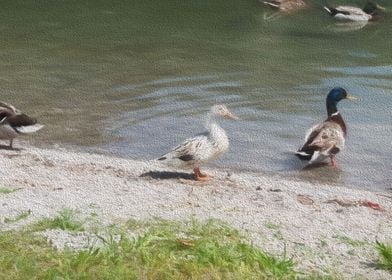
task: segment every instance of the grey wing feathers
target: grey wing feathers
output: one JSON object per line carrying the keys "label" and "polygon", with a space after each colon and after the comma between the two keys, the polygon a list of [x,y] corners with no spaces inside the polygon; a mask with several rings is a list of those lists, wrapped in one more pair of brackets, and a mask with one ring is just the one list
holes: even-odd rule
{"label": "grey wing feathers", "polygon": [[361,8],[349,6],[337,6],[335,9],[340,12],[344,12],[353,15],[360,15],[364,14],[364,12]]}
{"label": "grey wing feathers", "polygon": [[201,135],[196,137],[185,140],[182,144],[176,147],[173,151],[175,155],[175,157],[185,161],[191,161],[189,160],[197,161],[201,159],[200,155],[200,151],[204,149],[207,141],[207,137],[203,135]]}
{"label": "grey wing feathers", "polygon": [[[0,123],[4,122],[6,118],[8,122],[12,118],[16,119],[20,117],[17,116],[21,115],[21,111],[17,109],[12,105],[5,102],[0,101]],[[26,119],[27,116],[25,115],[24,114],[23,119]]]}
{"label": "grey wing feathers", "polygon": [[0,101],[0,111],[9,111],[9,113],[11,113],[16,114],[20,112],[18,109],[17,109],[12,105],[8,103]]}
{"label": "grey wing feathers", "polygon": [[174,165],[182,165],[193,164],[203,160],[203,152],[209,152],[210,148],[208,144],[208,140],[206,135],[200,135],[193,138],[190,138],[186,140],[181,144],[176,147],[170,152],[157,159],[160,161],[165,161],[170,162]]}
{"label": "grey wing feathers", "polygon": [[338,124],[331,122],[325,122],[313,127],[306,140],[306,146],[316,148],[322,153],[327,153],[334,152],[335,148],[339,150],[343,148],[345,140],[344,139],[344,134],[341,128]]}
{"label": "grey wing feathers", "polygon": [[343,140],[343,133],[339,130],[329,127],[325,127],[314,140],[313,143],[316,145],[322,145],[326,146],[337,145],[341,145]]}
{"label": "grey wing feathers", "polygon": [[4,103],[0,102],[0,122],[4,122],[5,119],[12,116],[16,115],[15,111],[10,107],[6,106],[5,105]]}
{"label": "grey wing feathers", "polygon": [[345,140],[343,131],[341,127],[336,123],[327,121],[314,126],[307,132],[304,145],[295,153],[299,158],[303,160],[307,160],[311,163],[317,161],[322,161],[326,159],[330,156],[338,153],[342,148],[343,150]]}

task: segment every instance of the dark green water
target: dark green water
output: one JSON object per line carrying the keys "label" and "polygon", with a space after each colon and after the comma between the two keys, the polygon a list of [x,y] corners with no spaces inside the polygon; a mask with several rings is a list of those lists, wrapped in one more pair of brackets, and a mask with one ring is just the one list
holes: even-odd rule
{"label": "dark green water", "polygon": [[[382,20],[362,27],[336,24],[321,8],[322,1],[314,1],[311,8],[294,15],[264,20],[272,11],[254,0],[222,0],[112,1],[54,1],[3,1],[0,13],[0,82],[1,88],[0,99],[12,103],[46,124],[46,129],[30,139],[34,144],[46,146],[59,144],[85,150],[108,153],[135,159],[149,159],[157,157],[185,138],[203,130],[203,117],[209,106],[217,102],[224,102],[243,120],[233,123],[223,123],[231,139],[231,151],[214,165],[227,169],[255,171],[293,177],[302,180],[346,184],[356,188],[383,190],[391,188],[392,124],[392,2],[385,0],[379,2],[387,9]],[[356,102],[341,101],[339,108],[350,128],[346,148],[338,157],[339,169],[324,168],[302,171],[302,164],[291,154],[301,145],[306,129],[325,118],[325,97],[331,87],[340,85],[362,99]],[[356,3],[356,1],[329,1],[335,3]]]}

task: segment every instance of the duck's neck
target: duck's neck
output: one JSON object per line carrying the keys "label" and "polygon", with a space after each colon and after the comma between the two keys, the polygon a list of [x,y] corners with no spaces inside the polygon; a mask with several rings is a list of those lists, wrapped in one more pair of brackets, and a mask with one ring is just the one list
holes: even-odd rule
{"label": "duck's neck", "polygon": [[331,121],[337,123],[342,129],[345,136],[347,132],[347,128],[343,119],[340,113],[337,109],[336,104],[329,104],[327,101],[327,108],[328,116],[327,121]]}
{"label": "duck's neck", "polygon": [[223,128],[221,128],[217,121],[217,120],[214,116],[210,114],[207,118],[206,124],[205,126],[208,131],[211,138],[216,139],[221,138],[227,138],[226,134]]}
{"label": "duck's neck", "polygon": [[328,117],[331,117],[333,114],[338,113],[337,107],[337,103],[334,101],[327,99],[326,105],[327,109]]}
{"label": "duck's neck", "polygon": [[361,10],[367,14],[371,15],[375,12],[377,8],[374,4],[370,3],[369,3]]}

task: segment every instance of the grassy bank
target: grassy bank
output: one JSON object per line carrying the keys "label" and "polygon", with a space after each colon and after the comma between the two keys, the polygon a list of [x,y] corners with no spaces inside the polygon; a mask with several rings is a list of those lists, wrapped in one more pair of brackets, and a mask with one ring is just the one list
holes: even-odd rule
{"label": "grassy bank", "polygon": [[[18,231],[0,231],[0,279],[309,279],[344,279],[338,275],[300,273],[294,269],[295,264],[283,253],[278,257],[269,255],[251,244],[248,239],[241,235],[237,230],[218,220],[210,220],[203,222],[192,220],[182,223],[156,219],[144,221],[130,220],[124,224],[103,227],[92,217],[84,221],[77,218],[77,212],[69,209],[64,209],[52,218],[44,218]],[[88,236],[88,244],[81,249],[76,250],[67,247],[63,250],[56,249],[45,237],[45,231],[60,230],[60,234],[78,235],[82,233]],[[379,268],[392,271],[392,246],[377,242],[375,249],[379,254],[379,259],[375,261]],[[18,222],[19,218],[9,219],[7,223]],[[54,238],[60,237],[56,231]]]}
{"label": "grassy bank", "polygon": [[382,269],[389,270],[392,274],[392,244],[386,244],[377,241],[376,243],[376,247],[378,251],[379,255],[378,266],[379,267]]}
{"label": "grassy bank", "polygon": [[69,212],[64,212],[54,219],[45,219],[23,231],[0,232],[0,279],[294,279],[297,274],[293,268],[293,264],[289,259],[273,257],[254,247],[234,229],[218,221],[210,221],[203,223],[192,221],[185,224],[162,221],[144,222],[130,221],[123,227],[106,229],[105,233],[94,233],[102,245],[98,246],[91,245],[87,250],[76,251],[68,249],[62,250],[56,250],[50,246],[43,236],[37,230],[56,227],[71,230],[76,229],[68,225],[76,223],[72,220]]}

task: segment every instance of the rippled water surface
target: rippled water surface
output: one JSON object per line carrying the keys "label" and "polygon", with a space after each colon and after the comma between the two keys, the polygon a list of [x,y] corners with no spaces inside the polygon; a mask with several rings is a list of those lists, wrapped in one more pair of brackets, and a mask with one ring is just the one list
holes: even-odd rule
{"label": "rippled water surface", "polygon": [[[211,105],[218,102],[227,104],[242,120],[235,122],[222,122],[231,140],[230,152],[212,165],[231,170],[246,170],[296,178],[300,180],[345,184],[357,188],[380,190],[390,189],[392,178],[392,112],[392,2],[385,0],[379,2],[387,8],[381,21],[364,25],[336,24],[321,8],[322,1],[314,1],[310,8],[293,15],[270,17],[271,10],[256,1],[221,0],[113,1],[6,1],[0,11],[0,71],[1,99],[13,103],[46,124],[46,129],[30,139],[33,143],[44,146],[59,144],[84,150],[107,153],[135,159],[149,159],[157,157],[182,140],[203,130],[204,116]],[[338,170],[327,167],[302,171],[303,164],[292,154],[302,143],[305,132],[311,125],[326,118],[325,96],[333,86],[342,86],[361,99],[355,102],[341,101],[339,108],[349,128],[345,151],[338,155]],[[335,4],[351,2],[335,0]]]}

